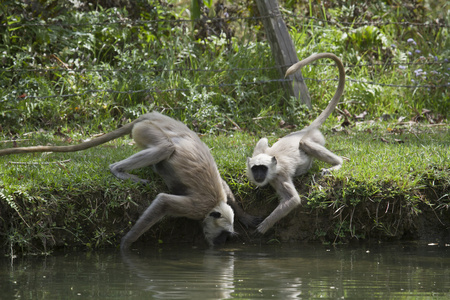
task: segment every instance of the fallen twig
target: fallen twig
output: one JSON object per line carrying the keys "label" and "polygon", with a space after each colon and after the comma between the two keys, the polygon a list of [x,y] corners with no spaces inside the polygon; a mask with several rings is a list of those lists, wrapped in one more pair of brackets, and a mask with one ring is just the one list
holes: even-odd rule
{"label": "fallen twig", "polygon": [[67,163],[71,161],[71,159],[67,159],[67,160],[60,161],[48,162],[11,162],[13,161],[8,162],[9,164],[18,165],[43,165],[54,164],[52,163],[57,164],[61,166],[62,163]]}
{"label": "fallen twig", "polygon": [[232,120],[232,119],[227,116],[225,117],[239,130],[241,130],[240,126]]}
{"label": "fallen twig", "polygon": [[0,141],[0,143],[16,142],[28,141],[32,139],[18,139],[14,140],[14,139],[12,140],[6,140]]}

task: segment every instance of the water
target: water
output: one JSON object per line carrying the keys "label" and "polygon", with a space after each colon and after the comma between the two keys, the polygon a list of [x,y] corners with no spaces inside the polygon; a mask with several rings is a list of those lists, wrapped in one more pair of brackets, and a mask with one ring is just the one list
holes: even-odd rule
{"label": "water", "polygon": [[391,298],[418,299],[450,299],[450,247],[402,245],[383,245],[375,247],[335,247],[320,245],[295,244],[291,245],[257,246],[235,245],[220,250],[198,249],[185,246],[166,245],[160,248],[141,248],[122,256],[118,250],[91,252],[60,253],[45,257],[29,257],[14,259],[0,259],[0,299],[237,299],[309,299],[313,298],[338,299],[386,299]]}

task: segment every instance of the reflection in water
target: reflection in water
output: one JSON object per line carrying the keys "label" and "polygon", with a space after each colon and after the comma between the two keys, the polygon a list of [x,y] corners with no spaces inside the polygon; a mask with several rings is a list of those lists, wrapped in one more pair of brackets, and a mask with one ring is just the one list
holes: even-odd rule
{"label": "reflection in water", "polygon": [[130,268],[130,273],[140,277],[136,281],[145,291],[151,291],[154,298],[161,299],[227,299],[231,298],[231,294],[234,290],[234,257],[233,252],[223,252],[212,250],[201,251],[197,250],[197,255],[193,255],[192,250],[180,249],[180,252],[167,255],[161,253],[156,258],[152,255],[143,252],[135,253],[128,251],[122,254],[123,261]]}
{"label": "reflection in water", "polygon": [[450,248],[394,246],[347,248],[333,248],[317,245],[293,244],[295,245],[253,246],[240,245],[218,250],[193,249],[186,246],[166,246],[159,248],[148,248],[130,251],[121,255],[118,250],[86,253],[82,252],[60,254],[47,257],[29,257],[14,260],[12,265],[8,259],[0,260],[0,299],[7,299],[200,299],[261,299],[358,298],[423,298],[444,299],[450,297]]}

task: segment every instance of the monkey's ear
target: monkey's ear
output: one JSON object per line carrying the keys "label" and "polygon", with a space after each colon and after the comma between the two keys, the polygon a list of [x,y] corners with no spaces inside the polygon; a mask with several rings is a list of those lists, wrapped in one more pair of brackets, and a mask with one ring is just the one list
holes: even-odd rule
{"label": "monkey's ear", "polygon": [[211,216],[215,218],[216,218],[216,219],[221,217],[221,213],[219,212],[211,212],[210,215]]}
{"label": "monkey's ear", "polygon": [[267,138],[263,138],[259,140],[256,145],[253,152],[253,156],[255,156],[261,153],[264,153],[269,146],[268,145],[268,140]]}

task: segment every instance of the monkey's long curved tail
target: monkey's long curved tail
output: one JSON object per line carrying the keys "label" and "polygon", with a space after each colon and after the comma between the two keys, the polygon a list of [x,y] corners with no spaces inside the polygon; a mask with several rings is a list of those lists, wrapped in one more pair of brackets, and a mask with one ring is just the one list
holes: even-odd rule
{"label": "monkey's long curved tail", "polygon": [[136,120],[121,127],[113,131],[99,137],[79,144],[66,146],[39,146],[21,147],[2,149],[0,151],[0,156],[5,156],[5,155],[26,153],[41,152],[74,152],[87,149],[107,142],[125,135],[130,133],[135,123],[139,121],[137,118]]}
{"label": "monkey's long curved tail", "polygon": [[304,66],[312,62],[322,58],[329,58],[335,61],[339,71],[339,77],[338,86],[336,91],[333,97],[326,108],[307,128],[316,128],[320,127],[331,114],[337,105],[339,100],[343,93],[345,84],[345,72],[344,67],[340,59],[335,55],[331,53],[319,53],[311,55],[307,58],[300,61],[291,66],[286,72],[285,76],[291,75],[297,71]]}

